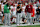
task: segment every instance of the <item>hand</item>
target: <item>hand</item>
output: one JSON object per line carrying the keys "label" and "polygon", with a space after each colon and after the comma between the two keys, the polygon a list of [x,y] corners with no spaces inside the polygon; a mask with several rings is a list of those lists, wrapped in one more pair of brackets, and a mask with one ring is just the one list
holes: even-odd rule
{"label": "hand", "polygon": [[27,15],[27,13],[24,14]]}
{"label": "hand", "polygon": [[38,11],[37,11],[38,13],[40,12]]}
{"label": "hand", "polygon": [[14,9],[10,10],[13,11],[13,10]]}
{"label": "hand", "polygon": [[30,14],[33,15],[33,13]]}
{"label": "hand", "polygon": [[17,9],[18,12],[20,9]]}
{"label": "hand", "polygon": [[36,14],[35,15],[36,17]]}

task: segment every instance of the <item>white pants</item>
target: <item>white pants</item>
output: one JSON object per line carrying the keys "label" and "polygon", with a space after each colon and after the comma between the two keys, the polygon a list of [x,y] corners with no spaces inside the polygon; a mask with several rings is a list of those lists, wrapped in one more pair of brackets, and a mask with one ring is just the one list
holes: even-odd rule
{"label": "white pants", "polygon": [[27,11],[27,23],[32,23],[31,13],[28,13]]}
{"label": "white pants", "polygon": [[4,23],[9,25],[10,23],[10,17],[11,19],[10,14],[11,13],[5,13],[4,16]]}
{"label": "white pants", "polygon": [[17,13],[16,24],[20,24],[21,14],[22,13]]}
{"label": "white pants", "polygon": [[0,16],[0,23],[2,23],[2,16]]}
{"label": "white pants", "polygon": [[36,15],[36,22],[38,19],[38,23],[39,21],[40,15]]}
{"label": "white pants", "polygon": [[26,18],[25,12],[22,12],[22,18]]}

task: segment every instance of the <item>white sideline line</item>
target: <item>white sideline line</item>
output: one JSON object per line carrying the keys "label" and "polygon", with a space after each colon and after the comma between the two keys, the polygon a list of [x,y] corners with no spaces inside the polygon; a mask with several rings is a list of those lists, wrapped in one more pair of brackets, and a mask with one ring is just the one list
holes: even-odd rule
{"label": "white sideline line", "polygon": [[[16,26],[18,25],[14,24],[10,26],[6,26],[8,25],[4,26],[4,25],[0,26],[1,27],[18,27]],[[30,24],[20,24],[20,26],[29,26]],[[31,24],[31,27],[33,25],[40,25],[40,23],[36,23],[35,24]]]}
{"label": "white sideline line", "polygon": [[34,24],[22,24],[19,26],[23,26],[34,25],[40,25],[40,23],[36,23]]}

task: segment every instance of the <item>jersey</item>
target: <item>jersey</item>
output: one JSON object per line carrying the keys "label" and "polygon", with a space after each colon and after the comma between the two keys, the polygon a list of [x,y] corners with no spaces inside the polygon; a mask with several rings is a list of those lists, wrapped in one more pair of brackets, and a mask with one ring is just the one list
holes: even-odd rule
{"label": "jersey", "polygon": [[24,13],[25,11],[26,6],[24,6],[22,7],[23,11]]}
{"label": "jersey", "polygon": [[16,15],[16,7],[11,6],[11,10],[12,10],[14,15]]}
{"label": "jersey", "polygon": [[2,3],[1,8],[3,12],[4,10],[4,5]]}

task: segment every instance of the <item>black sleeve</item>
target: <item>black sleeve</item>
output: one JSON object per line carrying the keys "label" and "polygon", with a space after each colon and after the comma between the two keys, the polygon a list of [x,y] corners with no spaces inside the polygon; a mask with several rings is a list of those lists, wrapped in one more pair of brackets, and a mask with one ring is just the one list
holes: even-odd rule
{"label": "black sleeve", "polygon": [[37,8],[36,11],[39,11]]}

